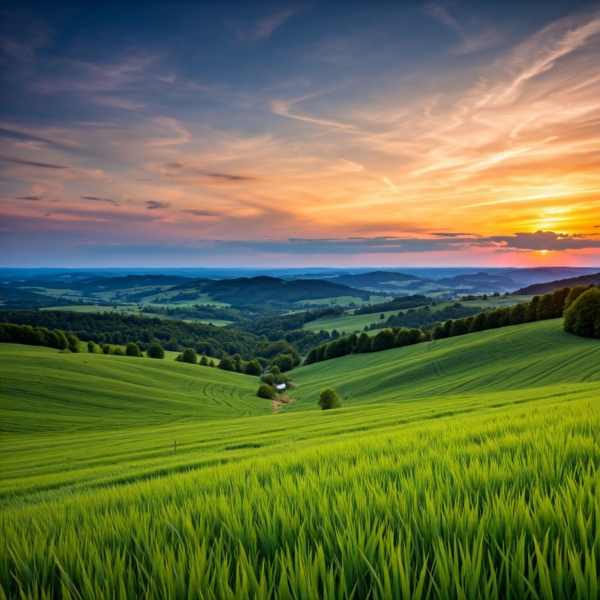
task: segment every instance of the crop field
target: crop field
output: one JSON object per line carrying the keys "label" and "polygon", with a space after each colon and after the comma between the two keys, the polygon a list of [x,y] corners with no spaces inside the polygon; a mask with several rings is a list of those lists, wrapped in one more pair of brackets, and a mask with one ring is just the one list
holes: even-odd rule
{"label": "crop field", "polygon": [[[559,319],[512,327],[372,354],[349,356],[293,370],[295,401],[274,414],[269,403],[254,396],[259,379],[176,362],[102,355],[62,354],[50,349],[1,344],[0,463],[0,598],[391,598],[597,598],[600,569],[600,343],[563,333]],[[333,411],[315,410],[318,393],[331,385],[344,397],[344,407]]]}

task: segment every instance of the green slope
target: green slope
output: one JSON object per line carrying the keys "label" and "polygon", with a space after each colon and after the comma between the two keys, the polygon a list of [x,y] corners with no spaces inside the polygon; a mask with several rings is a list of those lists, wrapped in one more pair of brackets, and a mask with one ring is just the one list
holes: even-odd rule
{"label": "green slope", "polygon": [[420,398],[441,397],[522,390],[531,388],[588,382],[600,382],[600,344],[595,340],[582,339],[562,331],[562,320],[553,320],[504,328],[376,353],[354,355],[314,364],[294,371],[294,380],[299,386],[294,392],[297,401],[289,410],[313,409],[315,400],[322,389],[334,386],[350,406],[372,403],[411,401]]}
{"label": "green slope", "polygon": [[221,370],[176,362],[172,360],[157,360],[96,354],[62,354],[53,349],[0,343],[0,360],[2,367],[0,374],[1,413],[0,432],[71,431],[81,429],[106,430],[165,424],[186,419],[210,420],[269,413],[272,405],[255,397],[258,379]]}

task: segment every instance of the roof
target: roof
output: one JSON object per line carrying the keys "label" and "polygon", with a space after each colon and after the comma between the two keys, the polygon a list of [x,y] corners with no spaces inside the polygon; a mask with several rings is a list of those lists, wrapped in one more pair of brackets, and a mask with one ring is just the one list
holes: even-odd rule
{"label": "roof", "polygon": [[280,384],[278,384],[274,387],[279,390],[282,390],[286,388],[286,384],[284,383]]}

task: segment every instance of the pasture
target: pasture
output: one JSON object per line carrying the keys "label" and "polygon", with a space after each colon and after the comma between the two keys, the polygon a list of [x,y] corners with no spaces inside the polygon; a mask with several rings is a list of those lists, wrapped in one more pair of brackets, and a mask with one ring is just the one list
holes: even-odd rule
{"label": "pasture", "polygon": [[[61,354],[50,349],[0,344],[1,371],[0,506],[0,597],[121,598],[141,596],[155,598],[387,598],[597,598],[600,497],[600,343],[563,333],[560,320],[521,325],[372,354],[345,357],[293,370],[295,402],[273,415],[270,403],[254,396],[259,379],[171,361],[89,354]],[[344,407],[333,411],[316,410],[317,393],[331,385],[344,397]]]}

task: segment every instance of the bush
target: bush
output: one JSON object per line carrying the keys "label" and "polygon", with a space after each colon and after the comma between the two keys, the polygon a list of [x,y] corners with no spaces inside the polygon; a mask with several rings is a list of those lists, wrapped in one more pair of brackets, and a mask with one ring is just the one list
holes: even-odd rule
{"label": "bush", "polygon": [[245,374],[252,376],[260,376],[262,373],[262,368],[259,362],[255,358],[246,364],[245,370]]}
{"label": "bush", "polygon": [[155,343],[150,345],[147,351],[147,356],[151,358],[158,359],[164,359],[164,355],[165,356],[163,347],[159,343]]}
{"label": "bush", "polygon": [[119,347],[115,347],[112,352],[113,355],[120,356],[125,356],[126,354],[125,350],[123,348]]}
{"label": "bush", "polygon": [[106,344],[105,343],[102,347],[102,353],[106,355],[110,354],[111,353],[111,349],[110,345]]}
{"label": "bush", "polygon": [[73,353],[78,353],[79,351],[79,344],[80,342],[78,338],[73,334],[68,333],[66,336],[68,342],[68,346],[69,350]]}
{"label": "bush", "polygon": [[278,354],[273,360],[273,366],[277,366],[281,372],[284,372],[292,370],[294,363],[292,356],[288,354]]}
{"label": "bush", "polygon": [[583,337],[600,338],[600,289],[592,288],[586,291],[577,298],[565,312],[564,330],[570,333]]}
{"label": "bush", "polygon": [[95,353],[96,349],[96,346],[94,342],[93,341],[89,341],[87,345],[88,352],[91,353]]}
{"label": "bush", "polygon": [[342,402],[340,397],[335,390],[327,387],[320,395],[318,400],[318,404],[321,408],[323,410],[338,408],[342,406]]}
{"label": "bush", "polygon": [[277,394],[276,390],[271,386],[263,382],[259,387],[257,391],[257,396],[264,399],[274,399]]}
{"label": "bush", "polygon": [[200,365],[203,366],[208,366],[208,360],[206,356],[202,356],[199,362]]}
{"label": "bush", "polygon": [[188,349],[185,349],[182,355],[182,362],[184,362],[190,364],[197,364],[197,356],[195,350],[191,348],[186,348]]}
{"label": "bush", "polygon": [[131,342],[127,345],[126,351],[126,355],[128,356],[137,357],[141,357],[141,352],[139,347],[135,343]]}
{"label": "bush", "polygon": [[234,372],[236,370],[233,362],[229,357],[226,357],[222,358],[218,366],[218,368],[223,370],[228,371]]}

